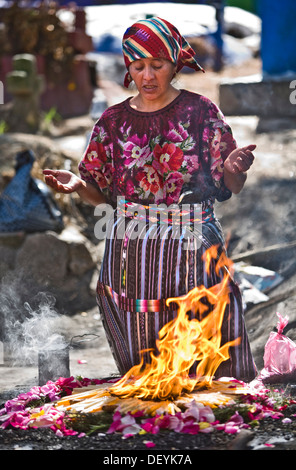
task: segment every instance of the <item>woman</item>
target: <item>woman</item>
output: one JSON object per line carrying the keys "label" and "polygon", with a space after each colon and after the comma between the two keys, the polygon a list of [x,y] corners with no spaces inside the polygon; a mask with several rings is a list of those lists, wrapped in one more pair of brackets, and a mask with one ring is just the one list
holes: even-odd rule
{"label": "woman", "polygon": [[[141,350],[154,349],[159,330],[177,315],[176,308],[166,306],[166,299],[183,295],[203,283],[207,288],[221,281],[213,266],[209,273],[205,273],[203,256],[208,247],[214,245],[219,247],[219,253],[225,250],[222,231],[213,211],[213,202],[226,200],[243,188],[246,178],[246,172],[252,164],[254,145],[242,148],[237,148],[230,129],[216,105],[203,96],[175,88],[171,83],[173,76],[185,66],[198,70],[203,70],[194,58],[194,51],[173,25],[157,17],[137,22],[128,29],[123,38],[123,53],[127,70],[124,83],[127,88],[133,80],[138,92],[135,96],[107,109],[94,127],[88,147],[79,166],[80,178],[66,171],[45,170],[45,181],[60,192],[76,192],[85,200],[94,205],[106,202],[115,207],[114,216],[109,225],[104,257],[97,289],[97,297],[106,334],[120,372],[124,373],[140,362]],[[229,304],[226,308],[222,330],[223,344],[240,336],[240,345],[230,348],[230,358],[219,366],[215,376],[232,376],[249,382],[255,377],[256,371],[245,329],[240,291],[231,279],[230,284]],[[176,236],[173,203],[175,208],[186,207],[188,218]],[[194,220],[196,207],[200,207],[201,223],[197,228],[189,225]],[[149,360],[149,354],[145,353],[145,360]],[[156,219],[162,215],[162,222]]]}

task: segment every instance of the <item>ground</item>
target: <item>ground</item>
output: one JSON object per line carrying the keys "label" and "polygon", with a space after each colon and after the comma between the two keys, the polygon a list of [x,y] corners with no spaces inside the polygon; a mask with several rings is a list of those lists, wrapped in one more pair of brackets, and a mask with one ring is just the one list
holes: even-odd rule
{"label": "ground", "polygon": [[[259,371],[263,366],[264,345],[277,320],[275,313],[279,311],[284,315],[289,315],[291,321],[296,320],[295,301],[296,292],[295,288],[294,235],[296,214],[294,205],[296,165],[295,155],[296,145],[296,130],[281,128],[281,123],[275,117],[268,122],[268,131],[257,133],[258,118],[254,116],[244,117],[233,116],[228,118],[240,147],[252,143],[257,143],[256,160],[251,170],[245,187],[241,194],[232,197],[230,201],[217,205],[217,214],[221,221],[225,234],[229,236],[229,255],[238,260],[242,258],[266,267],[271,267],[284,276],[284,282],[269,293],[269,302],[249,307],[246,312],[246,322],[252,348]],[[250,431],[243,432],[236,436],[223,433],[206,434],[194,436],[166,432],[150,437],[156,444],[155,450],[160,451],[164,450],[215,449],[219,450],[250,449],[296,449],[296,421],[288,426],[281,421],[268,419]],[[93,378],[109,376],[117,372],[106,341],[97,308],[60,319],[60,331],[66,334],[67,338],[91,332],[99,336],[91,341],[77,345],[70,352],[70,374]],[[58,438],[49,430],[22,431],[18,430],[1,430],[0,435],[0,449],[76,450],[103,449],[106,453],[116,450],[125,450],[146,449],[143,436],[123,440],[120,435],[112,435],[98,434],[78,439],[74,437]],[[231,67],[218,74],[209,71],[206,81],[200,76],[188,74],[181,77],[181,85],[204,94],[218,102],[218,85],[221,78],[256,73],[260,68],[260,60],[254,59],[242,67]],[[36,367],[8,367],[3,364],[0,368],[0,404],[38,383],[38,372]],[[114,94],[124,94],[123,90],[115,85],[105,82],[103,86],[107,97],[114,99]],[[265,447],[266,443],[274,444],[274,447]],[[288,386],[282,383],[283,390]],[[277,245],[272,251],[268,249]],[[293,408],[289,413],[295,413]]]}

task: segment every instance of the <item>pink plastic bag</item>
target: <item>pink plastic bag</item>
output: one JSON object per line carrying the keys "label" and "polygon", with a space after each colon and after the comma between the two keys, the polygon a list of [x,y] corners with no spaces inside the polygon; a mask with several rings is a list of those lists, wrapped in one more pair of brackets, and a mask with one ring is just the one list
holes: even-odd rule
{"label": "pink plastic bag", "polygon": [[294,382],[296,375],[296,344],[289,338],[282,333],[289,320],[287,315],[284,319],[279,312],[277,313],[279,320],[277,324],[277,332],[271,332],[268,340],[265,346],[264,357],[264,368],[261,372],[260,377],[264,382],[279,382],[293,380]]}

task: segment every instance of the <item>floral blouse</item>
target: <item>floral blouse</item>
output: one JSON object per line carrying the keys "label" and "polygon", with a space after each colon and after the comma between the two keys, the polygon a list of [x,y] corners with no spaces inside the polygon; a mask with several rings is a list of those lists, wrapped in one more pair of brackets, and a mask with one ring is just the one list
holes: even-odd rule
{"label": "floral blouse", "polygon": [[230,127],[225,123],[223,115],[216,105],[206,97],[182,89],[180,94],[166,107],[154,112],[141,112],[133,109],[129,104],[130,98],[107,109],[95,125],[86,151],[79,165],[79,169],[82,179],[97,185],[109,203],[116,203],[117,196],[124,196],[126,200],[144,204],[153,203],[157,204],[164,203],[168,205],[178,202],[180,196],[183,192],[192,191],[194,195],[194,202],[200,202],[211,199],[221,201],[228,199],[232,194],[223,183],[223,162],[236,146]]}

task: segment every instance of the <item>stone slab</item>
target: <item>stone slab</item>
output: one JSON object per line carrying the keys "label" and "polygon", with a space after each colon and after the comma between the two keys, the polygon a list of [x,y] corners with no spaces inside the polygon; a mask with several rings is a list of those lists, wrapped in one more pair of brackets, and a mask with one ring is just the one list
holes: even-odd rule
{"label": "stone slab", "polygon": [[225,115],[256,115],[262,117],[285,117],[296,118],[296,73],[283,76],[266,77],[259,74],[245,77],[240,77],[237,79],[228,79],[221,82],[219,89],[219,104],[222,111]]}

